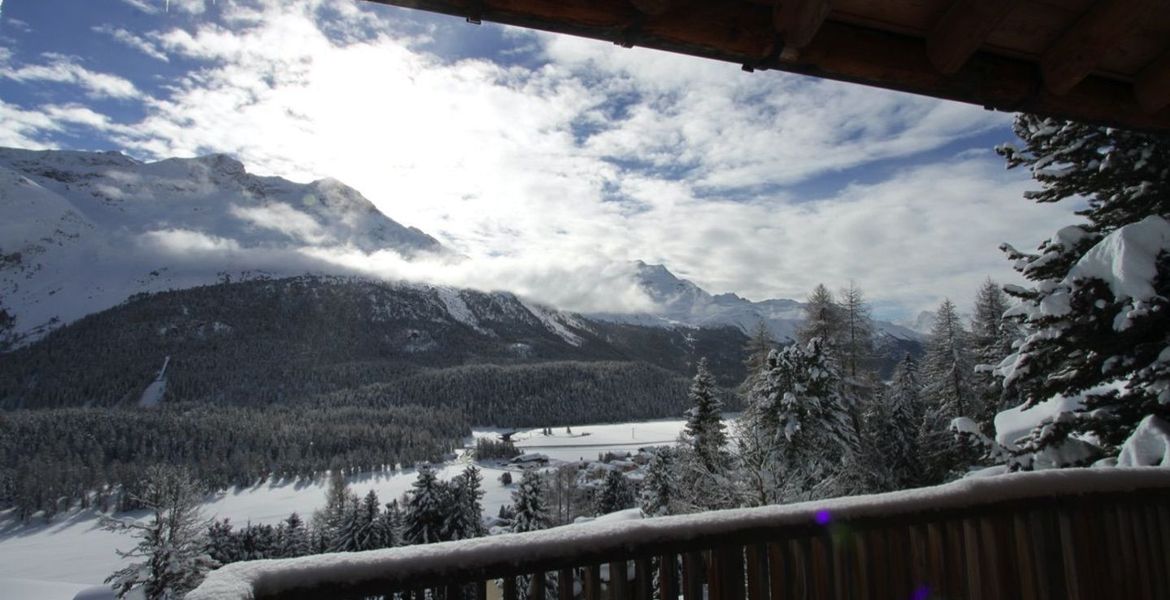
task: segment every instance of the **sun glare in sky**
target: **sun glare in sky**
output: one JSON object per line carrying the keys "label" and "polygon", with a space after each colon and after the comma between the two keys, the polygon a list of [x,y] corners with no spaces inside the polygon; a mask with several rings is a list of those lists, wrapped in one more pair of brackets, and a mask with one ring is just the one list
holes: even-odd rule
{"label": "sun glare in sky", "polygon": [[[391,276],[436,277],[445,283],[481,286],[487,273],[495,285],[585,309],[620,296],[612,285],[634,260],[659,263],[714,293],[731,291],[755,300],[773,297],[802,298],[820,281],[836,289],[854,280],[885,318],[909,317],[949,296],[965,306],[984,277],[1012,280],[1010,266],[996,247],[1003,241],[1030,248],[1071,217],[1069,208],[1036,205],[1023,199],[1028,174],[1006,171],[993,146],[1013,139],[1010,116],[973,106],[775,72],[743,73],[736,65],[488,24],[471,26],[458,19],[359,1],[295,0],[73,2],[66,0],[8,0],[0,25],[0,145],[28,148],[115,149],[145,161],[222,152],[236,157],[253,173],[306,181],[332,177],[359,190],[394,221],[419,228],[468,259],[471,268],[413,267],[392,256],[363,256],[342,248],[314,250]],[[567,279],[595,279],[599,284],[567,301],[553,289]]]}

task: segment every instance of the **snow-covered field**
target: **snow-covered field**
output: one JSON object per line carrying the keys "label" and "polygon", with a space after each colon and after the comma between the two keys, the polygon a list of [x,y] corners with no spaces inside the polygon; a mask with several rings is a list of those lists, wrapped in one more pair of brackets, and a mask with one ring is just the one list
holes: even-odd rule
{"label": "snow-covered field", "polygon": [[[0,600],[70,600],[81,591],[96,585],[122,564],[115,552],[115,548],[130,548],[130,538],[98,528],[98,514],[92,511],[77,511],[58,516],[49,524],[36,521],[28,525],[20,525],[7,515],[0,513]],[[528,430],[483,429],[473,431],[473,438],[494,437],[505,431],[514,431],[513,440],[526,451],[544,454],[555,460],[595,459],[599,453],[634,451],[640,447],[674,442],[684,423],[679,419],[599,425],[573,425],[568,435],[564,427],[554,428],[551,436],[544,436],[539,428]],[[204,506],[205,516],[228,517],[234,523],[276,523],[295,511],[306,518],[323,503],[327,481],[323,478],[315,482],[268,482],[249,488],[232,490],[212,497]],[[413,469],[392,473],[355,475],[349,479],[352,489],[361,496],[372,488],[384,502],[399,497],[408,490],[416,477]],[[499,476],[506,468],[482,467],[485,491],[484,514],[495,515],[501,505],[510,503],[512,487],[500,485]],[[461,457],[444,465],[438,475],[448,480],[464,468],[467,459]]]}

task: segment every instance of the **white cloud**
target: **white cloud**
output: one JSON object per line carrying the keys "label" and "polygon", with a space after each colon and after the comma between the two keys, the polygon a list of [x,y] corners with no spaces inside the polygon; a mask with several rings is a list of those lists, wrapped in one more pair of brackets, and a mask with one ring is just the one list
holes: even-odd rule
{"label": "white cloud", "polygon": [[180,255],[195,253],[232,253],[240,251],[240,246],[238,242],[232,239],[215,236],[202,232],[183,229],[166,229],[146,232],[140,236],[141,241],[147,249],[163,252],[167,254]]}
{"label": "white cloud", "polygon": [[86,89],[89,95],[96,98],[107,98],[128,99],[140,96],[139,92],[131,81],[116,75],[91,71],[80,64],[77,58],[53,53],[46,53],[42,56],[48,61],[43,64],[28,64],[17,67],[10,64],[10,57],[4,55],[0,64],[0,78],[5,78],[20,82],[43,81],[74,84]]}
{"label": "white cloud", "polygon": [[121,0],[122,2],[143,12],[154,14],[159,12],[163,9],[164,3],[168,0]]}
{"label": "white cloud", "polygon": [[106,24],[93,27],[93,31],[107,35],[111,37],[115,40],[131,48],[135,49],[152,58],[165,62],[169,62],[168,56],[156,46],[156,44],[123,28]]}
{"label": "white cloud", "polygon": [[[203,65],[171,83],[166,93],[146,100],[146,118],[110,134],[137,155],[188,156],[214,151],[235,154],[253,171],[304,181],[330,175],[356,188],[392,218],[430,233],[470,259],[459,266],[433,261],[410,265],[391,253],[368,255],[349,249],[327,248],[291,215],[251,214],[253,221],[295,232],[310,245],[304,254],[364,271],[488,289],[508,288],[570,309],[642,305],[644,298],[629,286],[627,260],[659,261],[715,292],[734,290],[752,297],[801,297],[820,280],[836,287],[854,278],[875,300],[912,309],[933,305],[944,295],[965,300],[987,273],[1002,277],[1010,272],[995,248],[1001,240],[1028,244],[1072,217],[1058,207],[1033,205],[1019,198],[1025,185],[1018,174],[1004,174],[996,158],[963,154],[928,164],[913,164],[925,153],[1002,126],[1010,117],[972,107],[862,87],[770,72],[747,74],[728,64],[566,37],[507,30],[512,44],[537,48],[546,62],[535,69],[475,59],[447,61],[421,50],[426,39],[406,30],[394,8],[315,1],[221,3],[217,16],[142,36],[170,54]],[[890,160],[903,161],[903,171],[878,183],[848,186],[826,198],[800,199],[792,186]],[[33,123],[14,134],[35,138]]]}
{"label": "white cloud", "polygon": [[233,205],[229,210],[232,215],[250,223],[256,227],[275,230],[310,244],[323,244],[331,241],[318,222],[309,215],[299,211],[283,203],[275,203],[271,205],[247,207]]}

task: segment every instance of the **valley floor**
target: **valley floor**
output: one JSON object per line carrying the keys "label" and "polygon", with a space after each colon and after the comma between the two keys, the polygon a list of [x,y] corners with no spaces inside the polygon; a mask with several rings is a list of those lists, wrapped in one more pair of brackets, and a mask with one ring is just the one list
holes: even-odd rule
{"label": "valley floor", "polygon": [[[50,524],[35,521],[22,526],[10,516],[0,512],[0,600],[70,600],[81,591],[97,586],[124,562],[114,553],[116,548],[129,548],[133,543],[129,537],[98,528],[99,514],[94,511],[77,511],[56,517]],[[569,434],[564,427],[553,428],[552,435],[543,435],[541,429],[519,430],[499,428],[476,429],[466,445],[473,446],[475,437],[495,437],[509,430],[516,445],[530,453],[542,453],[554,461],[594,460],[602,452],[634,452],[640,447],[673,443],[681,431],[684,421],[675,419],[596,425],[573,425]],[[204,505],[205,517],[230,518],[233,524],[259,523],[274,524],[296,511],[306,519],[324,503],[327,481],[323,478],[316,481],[282,482],[269,481],[249,488],[239,488],[218,494]],[[413,468],[391,473],[364,473],[348,478],[352,489],[361,496],[372,488],[384,502],[400,497],[409,490],[416,477]],[[500,484],[500,474],[515,467],[482,465],[485,495],[483,502],[485,515],[495,515],[503,504],[510,504],[513,487]],[[444,464],[437,476],[447,480],[462,471],[468,459],[462,453],[455,459]]]}

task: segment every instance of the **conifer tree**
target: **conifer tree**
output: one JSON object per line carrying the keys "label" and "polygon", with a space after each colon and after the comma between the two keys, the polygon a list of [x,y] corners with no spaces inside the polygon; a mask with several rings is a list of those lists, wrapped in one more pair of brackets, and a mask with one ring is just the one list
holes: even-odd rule
{"label": "conifer tree", "polygon": [[843,327],[843,321],[840,308],[836,302],[832,293],[824,284],[818,284],[807,299],[805,309],[805,322],[798,332],[798,340],[802,345],[806,345],[814,339],[820,339],[822,345],[835,345],[840,340]]}
{"label": "conifer tree", "polygon": [[971,383],[974,366],[968,332],[964,329],[955,305],[946,298],[939,307],[927,345],[923,372],[924,396],[929,407],[950,418],[979,414]]}
{"label": "conifer tree", "polygon": [[689,402],[691,407],[686,414],[687,420],[684,428],[684,432],[694,450],[708,470],[715,472],[723,469],[726,463],[725,448],[727,440],[726,431],[721,412],[722,403],[717,397],[713,377],[708,369],[707,359],[701,358],[689,392]]}
{"label": "conifer tree", "polygon": [[326,491],[326,498],[325,505],[314,513],[313,517],[314,529],[320,533],[322,542],[328,550],[337,547],[342,529],[346,526],[347,514],[353,500],[357,497],[350,489],[347,481],[340,469],[334,469],[330,471],[329,486]]}
{"label": "conifer tree", "polygon": [[983,407],[982,413],[976,416],[981,426],[988,432],[995,413],[1009,407],[1001,404],[1002,388],[998,379],[993,376],[994,369],[1012,350],[1011,346],[1015,339],[1013,323],[1002,318],[1008,307],[1008,300],[1000,285],[988,278],[980,288],[976,296],[971,331],[972,354],[976,363],[972,383],[978,403]]}
{"label": "conifer tree", "polygon": [[330,549],[331,552],[353,552],[363,550],[362,541],[366,528],[361,507],[363,502],[355,495],[350,495],[347,499],[347,503],[342,513],[336,530],[333,537],[333,543]]}
{"label": "conifer tree", "polygon": [[282,557],[296,557],[311,554],[311,545],[309,533],[304,522],[297,513],[293,512],[284,522],[282,546]]}
{"label": "conifer tree", "polygon": [[242,551],[239,547],[238,539],[233,530],[233,526],[228,518],[213,521],[209,526],[206,538],[206,552],[210,558],[219,564],[227,564],[241,560]]}
{"label": "conifer tree", "polygon": [[648,517],[664,516],[671,514],[675,493],[676,483],[673,470],[674,462],[674,451],[672,447],[664,446],[654,450],[648,463],[639,496],[639,503],[643,516]]}
{"label": "conifer tree", "polygon": [[751,387],[756,377],[766,369],[768,355],[775,347],[775,342],[772,338],[765,322],[761,319],[752,331],[748,341],[744,346],[745,364],[747,376],[741,387],[740,391],[745,393]]}
{"label": "conifer tree", "polygon": [[448,527],[450,539],[463,539],[483,536],[487,533],[482,520],[483,507],[481,502],[485,493],[482,487],[483,478],[479,469],[473,465],[468,465],[465,470],[452,481],[451,488],[454,504],[449,516]]}
{"label": "conifer tree", "polygon": [[525,471],[516,490],[512,494],[513,501],[512,508],[513,513],[511,529],[516,533],[540,530],[548,527],[549,520],[545,501],[543,480],[534,468]]}
{"label": "conifer tree", "polygon": [[629,508],[634,505],[634,495],[632,487],[626,477],[618,469],[611,469],[607,473],[601,487],[598,491],[595,503],[596,515],[603,515]]}
{"label": "conifer tree", "polygon": [[395,547],[401,543],[403,535],[403,516],[397,500],[393,500],[385,505],[375,525],[381,548]]}
{"label": "conifer tree", "polygon": [[793,345],[770,355],[768,372],[751,391],[742,421],[746,429],[743,450],[760,471],[748,477],[758,481],[766,496],[787,499],[812,498],[838,494],[847,488],[846,483],[851,474],[842,469],[848,457],[858,449],[857,432],[852,424],[842,391],[842,382],[819,337],[804,345]]}
{"label": "conifer tree", "polygon": [[860,383],[871,366],[874,356],[874,338],[875,332],[869,307],[865,300],[863,292],[853,281],[849,286],[841,290],[841,300],[839,310],[841,322],[841,337],[837,345],[837,352],[841,365],[842,375],[855,384]]}
{"label": "conifer tree", "polygon": [[404,541],[408,544],[425,544],[444,540],[446,517],[445,510],[447,506],[445,485],[438,480],[431,465],[424,463],[419,465],[417,479],[412,485],[413,489],[405,508],[403,517],[404,525]]}
{"label": "conifer tree", "polygon": [[150,521],[144,522],[103,518],[102,527],[110,531],[130,533],[139,543],[130,551],[118,551],[119,557],[139,560],[113,573],[106,581],[112,585],[118,598],[124,598],[133,590],[139,590],[147,600],[179,599],[199,584],[208,570],[218,565],[206,553],[206,532],[211,522],[202,518],[199,508],[200,495],[198,486],[184,470],[166,466],[157,466],[148,470],[148,478],[141,494],[134,499],[151,513]]}
{"label": "conifer tree", "polygon": [[864,462],[872,491],[891,491],[938,483],[926,480],[922,460],[922,439],[925,415],[925,409],[921,395],[922,387],[919,377],[917,360],[910,353],[897,366],[890,386],[884,390],[879,400],[871,405],[866,415],[863,438]]}
{"label": "conifer tree", "polygon": [[1070,452],[1092,440],[1098,452],[1111,456],[1146,416],[1170,417],[1166,390],[1170,388],[1170,368],[1165,358],[1170,342],[1170,243],[1170,137],[1020,114],[1015,123],[1015,132],[1025,145],[996,148],[1011,168],[1028,167],[1042,189],[1028,192],[1025,197],[1042,203],[1084,199],[1088,206],[1078,211],[1089,223],[1062,228],[1033,255],[1003,246],[1018,271],[1031,282],[1031,288],[1008,288],[1019,303],[1008,312],[1024,327],[1024,339],[1000,367],[1006,402],[1032,406],[1057,396],[1083,398],[1078,408],[1040,426],[1020,445],[1021,467],[1032,468],[1031,460],[1044,453],[1044,463],[1060,466],[1083,464],[1095,458],[1090,451]]}
{"label": "conifer tree", "polygon": [[354,537],[356,550],[370,550],[385,547],[382,532],[379,527],[379,522],[381,518],[381,504],[375,491],[371,489],[363,499],[357,510],[357,515],[355,519],[357,526]]}

